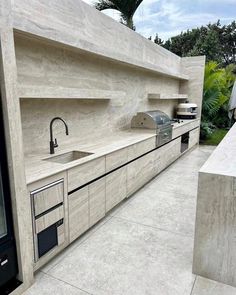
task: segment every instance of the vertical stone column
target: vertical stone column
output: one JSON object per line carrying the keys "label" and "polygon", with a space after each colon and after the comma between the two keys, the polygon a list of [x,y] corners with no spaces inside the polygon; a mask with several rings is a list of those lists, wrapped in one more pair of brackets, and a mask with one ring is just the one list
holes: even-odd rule
{"label": "vertical stone column", "polygon": [[189,97],[189,101],[197,104],[199,108],[198,111],[198,117],[201,117],[201,111],[203,92],[204,75],[205,63],[205,56],[197,56],[195,57],[185,57],[181,59],[181,64],[183,73],[189,76],[189,81],[184,81],[180,83],[180,93],[184,93],[183,94],[187,93]]}
{"label": "vertical stone column", "polygon": [[11,25],[11,1],[6,0],[2,0],[0,4],[0,81],[1,97],[3,108],[3,115],[6,141],[9,172],[12,204],[14,228],[16,241],[18,259],[19,273],[19,279],[24,282],[13,294],[20,294],[33,283],[33,263],[32,259],[33,255],[33,251],[30,198],[27,193],[24,165],[24,159],[22,137],[22,132],[20,110],[20,103],[17,91],[17,72],[15,52],[13,27]]}

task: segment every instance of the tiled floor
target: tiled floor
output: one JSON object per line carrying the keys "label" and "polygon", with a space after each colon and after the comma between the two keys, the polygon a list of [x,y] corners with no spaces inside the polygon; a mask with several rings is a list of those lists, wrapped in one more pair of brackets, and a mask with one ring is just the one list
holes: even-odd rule
{"label": "tiled floor", "polygon": [[54,294],[61,295],[93,294],[122,295],[126,294],[145,295],[231,295],[236,294],[236,288],[225,285],[196,276],[192,274],[192,255],[197,185],[198,170],[212,152],[212,147],[200,147],[185,155],[134,195],[117,208],[106,218],[41,270],[37,275],[35,284],[24,295]]}

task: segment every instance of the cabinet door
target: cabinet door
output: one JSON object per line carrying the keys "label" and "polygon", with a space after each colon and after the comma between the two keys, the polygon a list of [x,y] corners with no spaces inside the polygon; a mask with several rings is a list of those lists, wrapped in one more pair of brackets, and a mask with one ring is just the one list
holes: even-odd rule
{"label": "cabinet door", "polygon": [[153,178],[154,174],[154,152],[152,152],[134,161],[127,166],[127,193],[129,197],[132,194],[140,188],[151,179]]}
{"label": "cabinet door", "polygon": [[153,137],[137,143],[132,145],[128,147],[128,161],[130,161],[156,148],[156,136],[153,136]]}
{"label": "cabinet door", "polygon": [[154,154],[154,174],[156,175],[166,168],[167,167],[179,157],[181,153],[180,148],[181,150],[181,138],[177,138],[169,143],[157,149],[153,152]]}
{"label": "cabinet door", "polygon": [[189,137],[189,148],[190,148],[199,143],[199,130],[200,132],[199,128],[197,128],[195,129],[191,131],[190,130]]}
{"label": "cabinet door", "polygon": [[106,176],[106,213],[110,210],[124,199],[126,198],[127,194],[127,166],[125,166],[117,170]]}
{"label": "cabinet door", "polygon": [[128,148],[124,148],[119,150],[118,150],[107,155],[106,156],[106,173],[119,167],[123,165],[128,162]]}
{"label": "cabinet door", "polygon": [[105,174],[105,157],[102,157],[95,159],[75,167],[68,170],[68,190],[69,192]]}
{"label": "cabinet door", "polygon": [[97,181],[96,181],[89,185],[89,225],[90,227],[97,223],[97,222],[105,216],[105,177],[104,177]]}
{"label": "cabinet door", "polygon": [[70,242],[71,242],[77,238],[89,228],[89,195],[88,186],[85,187],[73,193],[68,196],[69,216],[69,238]]}

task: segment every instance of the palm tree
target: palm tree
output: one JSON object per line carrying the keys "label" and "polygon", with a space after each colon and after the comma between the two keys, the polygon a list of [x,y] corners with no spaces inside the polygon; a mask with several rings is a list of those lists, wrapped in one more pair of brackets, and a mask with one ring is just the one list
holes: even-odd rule
{"label": "palm tree", "polygon": [[221,128],[229,125],[229,121],[228,116],[228,104],[231,92],[235,79],[235,73],[234,75],[235,65],[229,65],[225,68],[219,68],[218,62],[211,61],[206,64],[205,69],[205,74],[203,96],[202,108],[201,129],[201,138],[204,139],[211,135],[215,127]]}
{"label": "palm tree", "polygon": [[99,0],[97,1],[99,2],[95,3],[95,7],[100,11],[108,9],[113,9],[119,11],[121,14],[122,20],[121,22],[125,24],[128,27],[134,30],[135,30],[135,28],[133,22],[133,17],[137,9],[142,2],[144,0]]}

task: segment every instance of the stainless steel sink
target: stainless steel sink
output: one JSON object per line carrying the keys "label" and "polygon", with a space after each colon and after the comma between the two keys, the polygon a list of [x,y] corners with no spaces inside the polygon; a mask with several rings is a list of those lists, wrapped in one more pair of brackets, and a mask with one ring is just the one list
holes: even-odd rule
{"label": "stainless steel sink", "polygon": [[44,159],[42,160],[53,162],[64,164],[80,159],[88,156],[93,154],[94,153],[90,153],[81,151],[72,151],[59,155]]}

